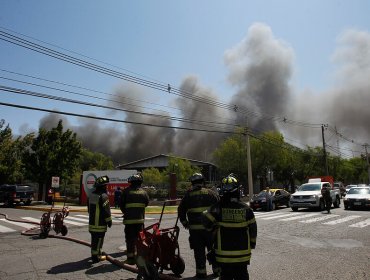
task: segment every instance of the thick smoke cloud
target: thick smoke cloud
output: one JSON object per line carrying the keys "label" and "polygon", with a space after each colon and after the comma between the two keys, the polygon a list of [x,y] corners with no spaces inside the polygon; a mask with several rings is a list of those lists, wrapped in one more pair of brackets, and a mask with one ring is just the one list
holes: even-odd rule
{"label": "thick smoke cloud", "polygon": [[[334,52],[332,60],[338,66],[333,86],[325,91],[317,92],[307,89],[301,92],[297,91],[290,83],[294,72],[294,53],[290,46],[274,36],[272,30],[266,25],[258,23],[250,27],[245,38],[239,44],[225,52],[224,59],[229,71],[228,79],[236,91],[230,100],[230,104],[254,113],[248,115],[249,126],[258,131],[277,130],[283,133],[287,140],[294,139],[304,145],[321,146],[321,132],[317,127],[315,132],[304,126],[291,126],[280,122],[283,117],[304,122],[335,125],[341,133],[358,141],[369,142],[370,130],[367,129],[370,116],[369,106],[370,102],[370,33],[348,30],[339,37],[337,48]],[[212,161],[211,154],[226,135],[157,127],[126,124],[117,124],[81,119],[79,125],[72,127],[64,116],[49,115],[40,121],[40,126],[48,128],[55,127],[59,119],[63,119],[64,126],[75,131],[85,147],[91,150],[111,156],[116,164],[129,162],[163,153],[172,153],[176,155],[199,160]],[[228,116],[220,108],[190,99],[178,97],[171,105],[175,104],[180,110],[180,116],[184,118],[215,122],[242,114],[232,114]],[[123,84],[115,89],[115,98],[107,105],[144,112],[149,110],[137,106],[145,105],[131,99],[142,100],[153,100],[148,89],[130,84]],[[172,121],[167,118],[155,118],[151,116],[111,111],[109,116],[131,121],[168,126],[183,126],[202,129],[206,127],[198,123],[183,123]],[[213,91],[200,83],[196,76],[187,76],[181,84],[180,89],[193,95],[217,101],[217,94]],[[280,117],[280,121],[266,118],[264,114]],[[244,124],[246,120],[239,116],[235,123]],[[174,115],[162,111],[161,115]]]}
{"label": "thick smoke cloud", "polygon": [[[225,56],[225,64],[230,68],[229,80],[232,85],[236,87],[237,92],[231,100],[231,104],[258,114],[251,115],[248,120],[250,126],[255,129],[262,130],[276,130],[276,125],[273,121],[258,117],[262,114],[282,116],[284,114],[290,100],[290,92],[289,81],[292,75],[292,67],[294,55],[292,49],[286,44],[280,40],[274,38],[272,31],[267,25],[258,23],[251,26],[248,31],[247,37],[236,46],[226,51]],[[239,123],[245,123],[245,119],[240,118]]]}

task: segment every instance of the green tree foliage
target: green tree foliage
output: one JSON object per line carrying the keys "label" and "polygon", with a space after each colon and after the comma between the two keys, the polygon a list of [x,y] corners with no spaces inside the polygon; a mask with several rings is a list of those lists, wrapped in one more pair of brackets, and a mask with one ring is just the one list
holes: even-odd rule
{"label": "green tree foliage", "polygon": [[46,195],[46,191],[51,184],[51,177],[56,176],[60,177],[61,183],[73,176],[78,167],[80,155],[82,150],[80,142],[76,138],[76,134],[69,130],[63,131],[62,121],[60,120],[57,126],[48,131],[44,129],[40,129],[37,137],[33,141],[29,151],[24,154],[24,162],[30,178],[39,183],[39,199],[42,199],[42,194]]}
{"label": "green tree foliage", "polygon": [[100,153],[90,151],[84,148],[82,150],[81,156],[79,160],[79,167],[81,171],[94,170],[110,170],[114,169],[114,165],[112,160],[111,158]]}
{"label": "green tree foliage", "polygon": [[144,185],[151,186],[157,186],[163,184],[164,179],[163,176],[160,171],[156,168],[150,167],[152,168],[150,168],[143,170],[142,175],[143,175]]}
{"label": "green tree foliage", "polygon": [[33,134],[29,134],[24,137],[18,137],[13,140],[12,131],[8,125],[4,127],[5,120],[1,120],[0,123],[0,184],[9,183],[21,183],[24,178],[24,171],[23,167],[22,160],[23,155],[27,148],[30,144],[33,138]]}
{"label": "green tree foliage", "polygon": [[[261,189],[270,184],[281,186],[285,186],[299,184],[307,181],[309,177],[321,176],[325,174],[323,151],[323,147],[307,147],[305,151],[299,150],[295,147],[285,142],[283,135],[277,132],[266,132],[256,137],[250,137],[252,170],[253,178],[254,183],[259,185]],[[225,140],[215,151],[213,156],[222,176],[232,173],[236,174],[243,185],[247,183],[247,167],[245,137],[245,133],[241,130],[237,130],[234,135]],[[327,154],[329,173],[337,181],[342,181],[346,183],[360,183],[367,182],[367,174],[366,161],[360,158],[354,158],[347,160]],[[273,171],[273,182],[269,182],[269,171]]]}
{"label": "green tree foliage", "polygon": [[162,174],[168,181],[168,174],[172,173],[176,173],[178,182],[183,181],[187,181],[190,176],[194,173],[196,172],[200,172],[200,168],[195,166],[191,165],[190,161],[173,156],[170,156],[167,168],[162,172]]}

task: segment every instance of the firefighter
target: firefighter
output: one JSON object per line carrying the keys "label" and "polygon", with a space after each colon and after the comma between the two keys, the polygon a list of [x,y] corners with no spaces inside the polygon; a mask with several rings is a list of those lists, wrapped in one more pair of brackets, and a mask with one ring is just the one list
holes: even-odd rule
{"label": "firefighter", "polygon": [[330,211],[332,202],[331,193],[330,195],[331,186],[328,184],[324,184],[322,187],[321,194],[322,192],[323,200],[325,205],[325,209],[326,209],[328,214],[332,213]]}
{"label": "firefighter", "polygon": [[194,255],[196,266],[196,278],[207,278],[206,263],[206,256],[205,249],[210,252],[212,244],[212,234],[206,230],[202,223],[202,212],[208,209],[212,205],[219,201],[218,195],[210,189],[205,188],[205,177],[200,173],[195,173],[189,178],[192,185],[191,189],[187,192],[181,201],[178,208],[178,213],[179,219],[185,229],[189,229],[189,238],[190,248],[194,250]]}
{"label": "firefighter", "polygon": [[251,257],[251,249],[255,249],[257,234],[257,226],[254,214],[250,207],[246,204],[240,201],[240,193],[237,179],[230,175],[223,179],[221,189],[222,193],[221,200],[203,213],[203,224],[209,231],[214,232],[216,236],[214,244],[214,261],[218,264],[221,269],[221,274],[220,279],[225,280],[230,280],[249,279],[248,267]]}
{"label": "firefighter", "polygon": [[105,260],[105,256],[102,256],[102,248],[104,241],[105,234],[107,230],[107,226],[110,228],[112,225],[112,220],[109,202],[106,187],[109,182],[108,176],[103,176],[96,179],[94,186],[94,191],[90,194],[88,203],[89,223],[89,231],[91,235],[91,255],[93,263],[96,263],[100,261]]}
{"label": "firefighter", "polygon": [[126,263],[132,265],[136,263],[136,240],[140,231],[144,228],[145,209],[149,202],[149,198],[145,190],[141,189],[141,185],[143,181],[143,178],[141,174],[136,174],[129,177],[128,181],[130,185],[125,189],[122,192],[120,204],[120,208],[123,214],[123,223],[125,226],[124,233],[125,231],[125,236],[127,252],[127,258]]}

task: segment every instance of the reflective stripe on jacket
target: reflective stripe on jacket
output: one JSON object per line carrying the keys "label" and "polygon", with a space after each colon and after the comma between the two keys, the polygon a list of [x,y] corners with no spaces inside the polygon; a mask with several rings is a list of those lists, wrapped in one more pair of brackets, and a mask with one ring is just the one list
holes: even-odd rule
{"label": "reflective stripe on jacket", "polygon": [[143,224],[145,220],[145,208],[149,202],[149,198],[145,190],[139,187],[137,188],[130,186],[123,190],[121,197],[120,209],[124,215],[123,224]]}
{"label": "reflective stripe on jacket", "polygon": [[255,249],[257,234],[257,226],[253,212],[247,205],[239,201],[233,201],[222,204],[218,203],[210,208],[203,216],[203,222],[205,227],[210,230],[216,229],[216,241],[214,245],[216,260],[219,263],[240,263],[244,262],[249,263],[251,256],[251,249]]}
{"label": "reflective stripe on jacket", "polygon": [[99,194],[92,192],[89,197],[88,207],[89,215],[89,232],[107,232],[107,222],[112,221],[110,207],[109,203],[109,199],[106,193]]}
{"label": "reflective stripe on jacket", "polygon": [[202,213],[208,209],[212,205],[218,202],[219,198],[217,194],[211,190],[204,188],[199,189],[191,190],[187,192],[181,201],[178,210],[178,214],[180,221],[183,225],[189,224],[189,229],[194,230],[204,230],[205,228],[202,223]]}

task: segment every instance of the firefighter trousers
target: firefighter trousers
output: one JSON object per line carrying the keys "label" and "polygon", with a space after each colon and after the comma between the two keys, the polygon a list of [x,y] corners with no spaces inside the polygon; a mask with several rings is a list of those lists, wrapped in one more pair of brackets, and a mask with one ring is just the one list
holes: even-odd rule
{"label": "firefighter trousers", "polygon": [[239,264],[230,264],[228,265],[224,264],[220,264],[221,270],[220,280],[249,280],[249,278],[248,267],[246,263],[241,263]]}
{"label": "firefighter trousers", "polygon": [[142,224],[127,224],[124,229],[126,245],[127,253],[127,259],[134,260],[136,256],[136,241],[138,237],[140,231],[143,229],[144,225]]}
{"label": "firefighter trousers", "polygon": [[206,275],[207,274],[206,267],[206,251],[205,251],[207,248],[207,252],[211,250],[213,241],[212,233],[205,230],[190,230],[189,233],[189,238],[190,248],[194,250],[194,255],[196,266],[196,274]]}
{"label": "firefighter trousers", "polygon": [[96,257],[100,256],[102,252],[102,247],[104,242],[105,232],[91,232],[90,230],[91,238],[91,255],[93,258]]}

